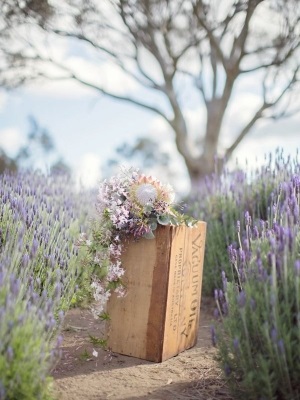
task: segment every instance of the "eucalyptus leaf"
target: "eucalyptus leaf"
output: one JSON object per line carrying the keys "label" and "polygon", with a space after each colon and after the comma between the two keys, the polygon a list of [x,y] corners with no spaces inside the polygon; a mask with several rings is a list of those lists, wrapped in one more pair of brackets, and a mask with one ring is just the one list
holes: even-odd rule
{"label": "eucalyptus leaf", "polygon": [[157,217],[157,222],[162,225],[166,225],[170,224],[170,220],[171,220],[169,215],[161,215]]}
{"label": "eucalyptus leaf", "polygon": [[186,219],[186,225],[189,227],[193,227],[197,222],[198,221],[190,217]]}
{"label": "eucalyptus leaf", "polygon": [[150,225],[151,230],[154,231],[157,229],[157,222],[155,221],[151,221],[149,227]]}
{"label": "eucalyptus leaf", "polygon": [[150,214],[152,211],[152,207],[153,209],[152,205],[148,204],[145,206],[144,207],[144,213],[146,214]]}
{"label": "eucalyptus leaf", "polygon": [[176,216],[171,216],[170,219],[170,223],[173,225],[178,226],[179,224],[178,218],[174,217]]}
{"label": "eucalyptus leaf", "polygon": [[143,238],[147,239],[151,239],[155,238],[155,237],[152,231],[149,232],[144,234],[143,237]]}

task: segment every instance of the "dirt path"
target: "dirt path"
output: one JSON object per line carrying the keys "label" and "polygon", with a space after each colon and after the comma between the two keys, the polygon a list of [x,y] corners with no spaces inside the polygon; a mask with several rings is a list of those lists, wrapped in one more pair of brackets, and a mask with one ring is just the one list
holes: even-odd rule
{"label": "dirt path", "polygon": [[[222,374],[214,359],[216,352],[211,345],[210,330],[212,311],[213,306],[211,300],[203,299],[201,307],[200,325],[197,346],[171,359],[159,364],[117,354],[110,354],[91,342],[90,335],[97,338],[101,337],[104,326],[93,318],[88,310],[75,309],[70,311],[66,317],[62,359],[53,374],[55,381],[55,387],[59,400],[103,400],[140,399],[163,400],[196,399],[201,400],[230,399]],[[98,350],[98,358],[92,357],[93,349]]]}

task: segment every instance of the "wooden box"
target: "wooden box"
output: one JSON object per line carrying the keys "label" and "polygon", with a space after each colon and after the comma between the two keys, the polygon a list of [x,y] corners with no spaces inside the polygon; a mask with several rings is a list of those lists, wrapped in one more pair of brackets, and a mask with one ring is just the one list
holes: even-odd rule
{"label": "wooden box", "polygon": [[155,233],[155,239],[142,239],[138,241],[132,241],[126,245],[122,258],[122,264],[126,271],[125,281],[129,293],[123,298],[119,298],[113,293],[108,303],[108,312],[111,319],[108,325],[108,346],[114,352],[156,362],[161,362],[187,349],[192,347],[196,344],[199,321],[204,251],[205,245],[206,223],[199,221],[195,227],[189,227],[159,226]]}

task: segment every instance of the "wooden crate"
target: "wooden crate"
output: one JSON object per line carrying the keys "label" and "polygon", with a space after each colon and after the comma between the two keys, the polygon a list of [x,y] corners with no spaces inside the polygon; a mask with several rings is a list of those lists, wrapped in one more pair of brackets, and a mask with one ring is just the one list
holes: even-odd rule
{"label": "wooden crate", "polygon": [[178,354],[186,349],[193,347],[196,343],[199,322],[203,264],[206,228],[206,222],[199,221],[193,228],[185,227],[159,226],[155,233],[155,239],[142,239],[136,242],[132,241],[126,247],[122,257],[122,264],[126,271],[126,283],[129,293],[123,298],[119,298],[113,293],[108,303],[108,312],[111,318],[108,327],[108,345],[114,352],[156,362],[160,362]]}

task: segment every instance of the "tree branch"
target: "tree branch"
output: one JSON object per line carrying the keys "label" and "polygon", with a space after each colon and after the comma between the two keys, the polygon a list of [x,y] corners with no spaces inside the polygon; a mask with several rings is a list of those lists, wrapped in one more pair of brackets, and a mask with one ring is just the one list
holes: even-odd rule
{"label": "tree branch", "polygon": [[202,96],[204,102],[207,108],[208,102],[208,97],[206,93],[204,88],[203,71],[203,56],[200,51],[199,56],[201,67],[200,66],[199,76],[196,82],[196,85],[200,92]]}
{"label": "tree branch", "polygon": [[225,69],[226,67],[226,60],[225,58],[219,41],[215,36],[212,29],[209,28],[208,25],[204,19],[200,16],[198,11],[197,6],[201,5],[200,9],[204,8],[203,7],[203,3],[202,0],[198,0],[198,1],[193,7],[196,18],[201,27],[204,29],[207,34],[209,40],[211,44],[215,49],[217,55],[221,62]]}
{"label": "tree branch", "polygon": [[129,96],[124,96],[111,93],[106,90],[83,79],[72,73],[72,74],[71,78],[79,82],[85,86],[95,89],[101,93],[105,95],[114,99],[121,100],[138,106],[153,112],[159,115],[170,124],[170,120],[169,119],[161,110],[156,107],[133,98]]}
{"label": "tree branch", "polygon": [[232,6],[232,12],[227,15],[224,19],[224,20],[220,22],[220,26],[223,27],[221,35],[222,38],[226,33],[229,26],[229,25],[235,16],[241,12],[244,11],[245,4],[240,0],[237,0]]}
{"label": "tree branch", "polygon": [[234,142],[227,150],[225,156],[226,159],[229,159],[233,152],[248,133],[258,119],[263,118],[269,118],[274,119],[279,118],[279,116],[283,116],[289,112],[284,111],[277,116],[276,113],[274,113],[268,116],[263,116],[264,111],[273,107],[279,103],[280,101],[293,86],[298,81],[297,76],[300,67],[297,67],[294,72],[292,78],[286,86],[277,97],[273,102],[267,101],[267,90],[265,82],[263,86],[264,94],[264,101],[262,105],[248,123],[243,129],[238,136]]}
{"label": "tree branch", "polygon": [[[97,85],[87,81],[81,78],[66,66],[53,59],[50,57],[43,57],[39,55],[36,55],[31,57],[27,57],[28,60],[46,62],[48,62],[62,70],[68,74],[65,77],[61,76],[58,80],[73,80],[78,82],[87,87],[94,89],[103,94],[109,97],[136,105],[143,108],[153,112],[159,115],[167,122],[171,125],[171,120],[167,117],[165,113],[158,108],[137,99],[135,99],[129,96],[124,96],[112,93]],[[50,77],[41,71],[38,76],[47,78],[48,79],[56,79],[56,77]]]}
{"label": "tree branch", "polygon": [[[95,42],[91,39],[82,34],[73,32],[69,32],[61,30],[55,29],[51,31],[57,35],[62,37],[73,38],[83,41],[89,44],[94,48],[101,51],[101,52],[105,53],[115,59],[120,60],[120,55],[110,50],[103,46],[101,46]],[[127,57],[129,56],[128,54]]]}
{"label": "tree branch", "polygon": [[[54,33],[60,36],[74,38],[87,43],[91,45],[95,49],[100,51],[106,54],[112,58],[114,63],[123,71],[137,82],[142,85],[151,89],[162,90],[162,87],[159,85],[146,74],[144,72],[141,68],[139,63],[137,62],[137,58],[133,55],[125,54],[121,55],[114,52],[110,50],[103,46],[101,46],[89,38],[82,34],[69,32],[58,30],[53,30]],[[127,68],[124,63],[121,59],[121,56],[136,61],[138,66],[139,71],[143,77],[147,80],[147,82],[143,80],[137,75],[132,71]]]}
{"label": "tree branch", "polygon": [[247,8],[245,20],[242,28],[240,33],[234,40],[231,51],[230,58],[231,60],[235,60],[236,61],[236,65],[235,66],[237,70],[239,70],[239,66],[243,57],[244,57],[245,53],[245,46],[249,31],[249,26],[250,22],[255,10],[257,7],[263,0],[248,0],[248,6]]}
{"label": "tree branch", "polygon": [[257,111],[247,124],[242,130],[233,143],[226,151],[225,155],[225,159],[228,160],[231,156],[233,152],[238,146],[248,133],[257,121],[258,119],[262,118],[262,114],[265,109],[269,107],[268,106],[265,102]]}

